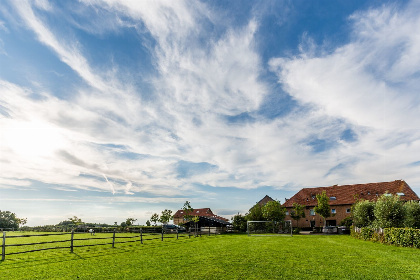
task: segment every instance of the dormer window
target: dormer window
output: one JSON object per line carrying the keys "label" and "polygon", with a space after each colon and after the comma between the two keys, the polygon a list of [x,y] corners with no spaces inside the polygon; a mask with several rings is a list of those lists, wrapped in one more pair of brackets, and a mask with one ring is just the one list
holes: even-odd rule
{"label": "dormer window", "polygon": [[335,196],[331,196],[330,199],[331,200],[336,200],[336,197]]}
{"label": "dormer window", "polygon": [[405,194],[401,192],[397,193],[395,193],[399,196],[405,196]]}

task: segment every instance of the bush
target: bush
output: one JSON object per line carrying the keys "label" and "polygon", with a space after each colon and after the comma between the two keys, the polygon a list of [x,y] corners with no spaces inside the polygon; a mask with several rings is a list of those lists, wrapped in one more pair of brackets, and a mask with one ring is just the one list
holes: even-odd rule
{"label": "bush", "polygon": [[301,230],[302,229],[295,227],[297,228],[293,228],[293,234],[299,234]]}
{"label": "bush", "polygon": [[405,216],[404,221],[404,227],[416,228],[420,228],[420,203],[416,201],[409,201],[405,203],[403,207]]}
{"label": "bush", "polygon": [[355,231],[353,225],[351,228],[351,235],[355,238],[377,242],[404,247],[409,247],[420,248],[420,229],[406,228],[387,228],[383,230],[383,234],[369,227],[359,228],[360,232]]}
{"label": "bush", "polygon": [[364,227],[370,226],[374,220],[375,217],[374,214],[375,203],[367,200],[359,200],[352,208],[352,213],[354,225],[361,228]]}
{"label": "bush", "polygon": [[386,228],[388,229],[384,229],[384,243],[391,244],[404,247],[411,247],[420,248],[420,231],[419,229],[407,228]]}
{"label": "bush", "polygon": [[403,223],[404,219],[404,208],[403,203],[400,199],[399,196],[395,195],[384,194],[376,201],[374,209],[375,221],[376,227],[382,228],[401,227]]}
{"label": "bush", "polygon": [[360,235],[361,239],[366,240],[371,240],[372,237],[375,231],[374,230],[374,229],[368,227],[365,227],[361,228],[361,230]]}

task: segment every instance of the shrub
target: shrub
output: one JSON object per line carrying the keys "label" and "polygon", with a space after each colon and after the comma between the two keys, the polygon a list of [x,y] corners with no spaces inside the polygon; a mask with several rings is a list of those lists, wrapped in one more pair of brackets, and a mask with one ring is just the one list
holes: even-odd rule
{"label": "shrub", "polygon": [[416,201],[409,201],[404,204],[403,209],[404,207],[404,227],[420,228],[420,203]]}
{"label": "shrub", "polygon": [[420,231],[419,229],[407,228],[388,228],[384,229],[384,243],[391,244],[404,247],[411,247],[420,248]]}
{"label": "shrub", "polygon": [[374,212],[375,205],[374,203],[367,200],[359,200],[352,208],[352,212],[354,225],[361,228],[362,227],[366,227],[372,225],[373,222],[375,217]]}
{"label": "shrub", "polygon": [[367,227],[363,227],[362,229],[361,227],[360,237],[364,240],[371,240],[372,237],[375,231],[374,230],[374,229]]}
{"label": "shrub", "polygon": [[399,196],[395,195],[391,195],[387,194],[381,195],[377,201],[376,201],[374,209],[375,223],[377,227],[382,228],[401,227],[403,223],[404,219],[404,209],[403,202],[399,198]]}

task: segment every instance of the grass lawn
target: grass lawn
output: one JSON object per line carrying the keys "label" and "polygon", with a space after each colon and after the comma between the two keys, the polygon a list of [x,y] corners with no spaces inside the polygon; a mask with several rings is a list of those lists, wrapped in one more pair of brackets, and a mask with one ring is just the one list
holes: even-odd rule
{"label": "grass lawn", "polygon": [[110,245],[80,248],[75,248],[75,253],[71,254],[68,249],[55,250],[7,256],[5,261],[0,263],[0,279],[174,279],[420,279],[420,249],[402,248],[353,239],[349,236],[335,235],[328,236],[320,235],[307,235],[264,237],[248,237],[244,235],[221,235],[211,237],[172,239],[163,241],[151,240],[143,244],[137,243],[118,244],[113,250]]}

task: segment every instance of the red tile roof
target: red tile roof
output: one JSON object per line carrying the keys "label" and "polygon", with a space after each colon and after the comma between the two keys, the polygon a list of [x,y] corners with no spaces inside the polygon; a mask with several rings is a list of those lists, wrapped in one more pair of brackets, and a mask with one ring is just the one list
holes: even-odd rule
{"label": "red tile roof", "polygon": [[401,194],[401,199],[405,201],[412,200],[420,201],[420,199],[412,189],[408,185],[404,180],[397,180],[390,182],[370,183],[366,184],[344,185],[340,186],[336,185],[328,187],[306,188],[302,189],[291,198],[286,201],[283,206],[288,207],[292,207],[294,202],[307,206],[316,206],[317,204],[316,194],[319,194],[326,190],[327,197],[330,197],[329,205],[350,205],[355,203],[357,199],[364,199],[373,201],[386,192],[393,194]]}
{"label": "red tile roof", "polygon": [[[207,217],[211,217],[222,220],[227,221],[229,221],[229,219],[224,218],[220,216],[213,214],[213,213],[210,208],[202,208],[198,209],[193,209],[193,212],[189,214],[192,216]],[[185,211],[183,210],[179,210],[174,214],[174,218],[180,218],[184,217],[185,213]]]}

